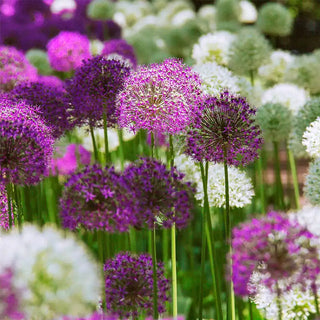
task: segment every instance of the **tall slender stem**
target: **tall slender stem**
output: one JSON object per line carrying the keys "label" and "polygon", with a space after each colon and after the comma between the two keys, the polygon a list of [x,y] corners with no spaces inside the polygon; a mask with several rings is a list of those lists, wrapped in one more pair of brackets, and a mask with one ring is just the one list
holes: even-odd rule
{"label": "tall slender stem", "polygon": [[278,142],[274,141],[273,140],[274,152],[275,171],[276,189],[276,190],[278,198],[278,204],[280,208],[280,209],[284,209],[284,201],[283,188],[281,178],[280,162],[279,155],[279,149]]}
{"label": "tall slender stem", "polygon": [[156,230],[154,225],[152,233],[152,252],[153,272],[153,316],[154,320],[157,320],[159,316],[158,311],[158,295],[157,276],[157,267],[156,248]]}
{"label": "tall slender stem", "polygon": [[262,159],[261,154],[257,160],[258,166],[258,178],[260,190],[261,209],[262,213],[264,213],[265,214],[267,209],[266,208],[266,203],[265,194],[264,183],[263,170]]}
{"label": "tall slender stem", "polygon": [[276,287],[277,299],[278,315],[278,320],[282,320],[282,312],[281,295],[280,289],[277,281],[276,283]]}
{"label": "tall slender stem", "polygon": [[111,159],[109,151],[108,134],[107,121],[107,117],[105,111],[103,114],[103,118],[104,136],[105,154],[105,161],[106,165],[110,163],[111,161]]}
{"label": "tall slender stem", "polygon": [[120,129],[118,130],[119,146],[119,150],[120,160],[121,170],[124,170],[124,151],[123,138],[123,134],[122,129]]}
{"label": "tall slender stem", "polygon": [[314,299],[316,310],[316,314],[318,315],[320,314],[319,305],[318,299],[317,286],[315,282],[314,282],[312,290],[313,291]]}
{"label": "tall slender stem", "polygon": [[296,208],[299,209],[300,209],[300,201],[299,186],[297,173],[295,160],[294,157],[292,150],[289,148],[287,150],[290,166],[292,176],[294,191]]}
{"label": "tall slender stem", "polygon": [[12,202],[12,187],[10,181],[6,186],[7,197],[8,211],[9,228],[11,228],[13,224],[12,217],[12,207],[13,209]]}
{"label": "tall slender stem", "polygon": [[94,156],[95,162],[99,162],[98,151],[96,142],[93,129],[92,125],[90,125],[89,128],[90,128],[90,132],[93,146],[94,152]]}

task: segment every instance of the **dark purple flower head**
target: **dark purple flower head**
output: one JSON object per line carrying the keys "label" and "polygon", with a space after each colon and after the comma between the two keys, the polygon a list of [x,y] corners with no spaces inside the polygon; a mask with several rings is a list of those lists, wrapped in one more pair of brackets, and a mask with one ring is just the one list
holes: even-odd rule
{"label": "dark purple flower head", "polygon": [[273,290],[277,282],[282,282],[282,290],[287,290],[294,284],[301,284],[303,289],[305,281],[312,281],[319,273],[320,264],[316,247],[310,244],[317,238],[295,221],[289,219],[287,215],[271,211],[268,215],[260,217],[244,223],[233,229],[233,236],[232,245],[233,249],[232,262],[232,268],[233,272],[232,277],[235,293],[242,296],[246,296],[253,292],[248,290],[248,286],[252,273],[256,271],[264,275],[264,284]]}
{"label": "dark purple flower head", "polygon": [[66,72],[74,70],[82,64],[82,60],[87,59],[91,56],[90,51],[90,44],[89,39],[85,36],[77,32],[62,31],[55,37],[48,42],[47,47],[49,63],[53,69]]}
{"label": "dark purple flower head", "polygon": [[117,103],[119,107],[120,116],[119,121],[120,126],[129,128],[134,131],[141,129],[145,129],[149,131],[157,131],[161,133],[167,133],[174,134],[185,131],[186,127],[192,122],[193,116],[201,91],[200,87],[201,85],[199,76],[177,59],[168,59],[160,64],[152,64],[148,66],[140,66],[136,72],[132,72],[126,81],[124,88],[119,94]]}
{"label": "dark purple flower head", "polygon": [[[122,318],[137,317],[141,314],[152,315],[153,311],[153,278],[152,259],[149,255],[145,254],[136,255],[131,253],[119,253],[115,258],[107,260],[104,266],[105,278],[106,308],[110,314],[118,315]],[[157,270],[158,304],[158,312],[162,314],[165,310],[165,302],[169,300],[168,295],[169,286],[168,281],[164,276],[164,267],[162,263],[158,263]]]}
{"label": "dark purple flower head", "polygon": [[101,55],[102,55],[109,59],[111,58],[123,60],[127,61],[134,70],[137,66],[137,60],[135,55],[134,48],[123,39],[111,39],[113,40],[105,41],[103,49]]}
{"label": "dark purple flower head", "polygon": [[190,219],[193,208],[193,199],[192,195],[194,191],[190,184],[183,181],[184,174],[178,172],[175,168],[168,170],[164,164],[152,158],[142,158],[128,166],[123,173],[124,178],[130,190],[131,196],[135,201],[135,209],[132,211],[135,213],[137,221],[135,226],[139,228],[144,227],[154,228],[154,224],[158,224],[165,228],[170,228],[175,222],[178,229],[186,226]]}
{"label": "dark purple flower head", "polygon": [[47,127],[37,113],[37,109],[32,107],[21,101],[15,102],[0,96],[0,181],[6,183],[10,182],[21,185],[35,184],[39,182],[46,170],[52,155],[54,139],[53,139],[50,128]]}
{"label": "dark purple flower head", "polygon": [[95,127],[102,126],[103,113],[106,115],[108,126],[113,126],[117,121],[117,115],[115,102],[117,94],[123,87],[124,82],[130,71],[131,70],[119,61],[113,60],[108,60],[101,56],[97,56],[84,62],[82,66],[76,70],[74,77],[66,82],[66,89],[70,97],[70,102],[74,111],[74,117],[78,119],[80,123],[88,123]]}
{"label": "dark purple flower head", "polygon": [[196,117],[187,135],[187,140],[186,153],[198,161],[212,161],[217,163],[226,160],[229,165],[245,165],[252,161],[258,157],[258,151],[262,144],[261,130],[255,123],[254,117],[256,110],[249,105],[244,98],[225,91],[220,94],[220,97],[205,97],[199,109],[196,113]]}
{"label": "dark purple flower head", "polygon": [[27,104],[39,107],[39,111],[47,126],[52,129],[52,133],[55,138],[59,138],[67,131],[71,130],[74,125],[70,110],[68,108],[65,97],[65,92],[62,87],[53,86],[39,82],[23,82],[16,86],[11,93],[14,98],[24,100]]}
{"label": "dark purple flower head", "polygon": [[37,69],[30,64],[26,59],[23,53],[19,51],[13,47],[7,46],[0,46],[0,91],[9,91],[13,89],[16,83],[27,80],[33,81],[37,79]]}
{"label": "dark purple flower head", "polygon": [[83,227],[88,230],[105,230],[111,232],[123,232],[128,230],[128,226],[135,223],[135,218],[131,208],[132,208],[131,200],[120,175],[115,172],[114,168],[102,168],[100,165],[96,164],[92,166],[86,166],[70,176],[65,186],[60,202],[62,222],[64,227],[74,230],[78,227]]}

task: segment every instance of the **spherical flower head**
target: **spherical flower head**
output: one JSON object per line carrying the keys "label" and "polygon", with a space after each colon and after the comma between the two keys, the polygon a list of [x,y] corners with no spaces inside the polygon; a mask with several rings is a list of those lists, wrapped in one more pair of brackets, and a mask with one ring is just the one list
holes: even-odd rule
{"label": "spherical flower head", "polygon": [[240,15],[239,19],[241,23],[254,23],[257,19],[258,14],[257,10],[255,6],[251,1],[243,0],[239,2],[240,8]]}
{"label": "spherical flower head", "polygon": [[[316,246],[312,245],[312,241],[317,238],[298,223],[298,222],[291,219],[287,215],[275,212],[271,212],[264,216],[260,217],[244,223],[233,229],[232,245],[233,249],[232,260],[232,277],[235,293],[241,296],[249,295],[248,284],[253,272],[256,271],[263,276],[262,284],[273,290],[277,283],[281,286],[281,291],[284,292],[288,290],[292,284],[299,283],[302,285],[316,276],[319,265],[317,250]],[[250,287],[250,293],[254,293],[254,287]]]}
{"label": "spherical flower head", "polygon": [[215,62],[221,65],[227,65],[229,61],[229,51],[232,43],[236,37],[235,35],[227,31],[219,31],[214,33],[210,33],[206,35],[201,36],[196,44],[194,45],[192,53],[192,57],[196,62],[198,64],[209,62]]}
{"label": "spherical flower head", "polygon": [[36,81],[38,82],[22,82],[15,87],[11,92],[13,98],[17,100],[24,100],[27,104],[38,107],[38,113],[44,120],[46,125],[51,128],[54,138],[60,138],[66,131],[70,131],[74,125],[73,121],[71,117],[71,113],[66,102],[65,96],[65,92],[62,87],[54,86]]}
{"label": "spherical flower head", "polygon": [[37,79],[37,69],[30,64],[25,57],[24,54],[13,47],[7,46],[0,46],[0,91],[9,91],[13,89],[16,84],[21,81],[27,80],[32,81]]}
{"label": "spherical flower head", "polygon": [[146,227],[153,228],[156,224],[168,229],[175,223],[177,228],[182,228],[186,226],[190,219],[193,208],[193,199],[192,194],[194,191],[188,182],[183,182],[183,175],[174,168],[167,170],[166,166],[159,161],[149,158],[142,158],[128,166],[124,171],[123,175],[131,194],[131,198],[135,199],[135,207],[133,211],[135,213],[137,221],[135,225],[137,228]]}
{"label": "spherical flower head", "polygon": [[[115,258],[107,260],[104,266],[105,280],[106,307],[109,313],[117,315],[122,318],[137,317],[142,314],[152,315],[153,311],[153,278],[152,259],[149,255],[145,254],[136,255],[131,253],[119,253]],[[164,274],[164,267],[162,263],[157,263],[158,309],[159,313],[164,313],[165,309],[165,302],[169,300],[168,293],[169,287],[169,283]]]}
{"label": "spherical flower head", "polygon": [[124,82],[130,71],[129,68],[119,61],[113,60],[108,60],[101,56],[97,56],[85,61],[82,66],[77,69],[73,78],[67,81],[66,88],[73,111],[73,117],[81,124],[88,124],[94,127],[103,127],[103,118],[105,115],[108,126],[114,126],[117,121],[118,112],[116,112],[116,107],[115,103],[118,92],[124,87]]}
{"label": "spherical flower head", "polygon": [[210,95],[219,96],[221,91],[226,90],[235,93],[239,93],[240,90],[238,86],[238,78],[231,73],[228,69],[221,66],[214,62],[209,63],[198,64],[193,67],[193,70],[199,74],[202,83],[201,87],[204,93]]}
{"label": "spherical flower head", "polygon": [[148,66],[140,66],[136,72],[132,72],[126,81],[123,89],[119,94],[117,102],[120,114],[119,119],[119,123],[121,127],[127,127],[134,131],[141,129],[145,129],[149,131],[157,131],[163,133],[175,134],[184,131],[192,120],[192,116],[197,105],[198,100],[201,93],[199,76],[177,59],[168,59],[160,64],[152,64]]}
{"label": "spherical flower head", "polygon": [[293,84],[286,83],[282,83],[276,85],[269,89],[265,91],[261,98],[262,104],[271,103],[277,103],[281,104],[285,106],[295,115],[297,114],[300,109],[306,103],[309,98],[309,95],[307,91]]}
{"label": "spherical flower head", "polygon": [[318,206],[314,206],[306,205],[308,206],[304,206],[300,211],[290,213],[290,217],[291,217],[299,222],[299,224],[305,227],[313,234],[319,237],[320,237],[320,207]]}
{"label": "spherical flower head", "polygon": [[306,150],[311,157],[316,158],[320,158],[320,117],[319,117],[307,127],[305,132],[303,135],[302,143],[306,148]]}
{"label": "spherical flower head", "polygon": [[59,231],[51,227],[45,227],[41,230],[34,226],[25,225],[21,230],[15,230],[1,235],[0,244],[1,251],[0,274],[9,267],[13,272],[13,284],[21,295],[21,311],[26,314],[26,319],[38,319],[49,320],[58,318],[65,314],[76,316],[83,316],[91,312],[99,299],[101,284],[99,268],[92,258],[87,249],[71,234]]}
{"label": "spherical flower head", "polygon": [[292,122],[292,114],[290,110],[286,107],[281,104],[277,103],[267,103],[259,107],[257,111],[257,115],[256,119],[262,130],[263,135],[266,140],[274,141],[278,141],[287,140],[291,130]]}
{"label": "spherical flower head", "polygon": [[259,10],[257,22],[257,26],[260,31],[266,34],[273,36],[287,36],[291,33],[293,25],[293,17],[288,9],[283,5],[279,3],[264,3]]}
{"label": "spherical flower head", "polygon": [[60,202],[61,214],[63,226],[73,230],[78,227],[82,227],[88,230],[105,230],[111,232],[122,232],[127,231],[130,224],[134,224],[136,221],[134,214],[131,209],[133,205],[121,176],[115,172],[114,168],[102,168],[100,165],[96,164],[92,166],[87,166],[79,170],[70,176],[65,185]]}
{"label": "spherical flower head", "polygon": [[89,39],[85,36],[77,32],[61,31],[58,35],[50,40],[47,45],[47,50],[49,62],[52,68],[58,71],[68,72],[73,70],[82,65],[82,60],[90,58],[90,44]]}
{"label": "spherical flower head", "polygon": [[105,56],[107,58],[111,58],[115,55],[119,55],[124,60],[128,61],[129,65],[134,69],[136,69],[137,65],[137,60],[135,55],[134,48],[123,39],[111,39],[113,40],[106,41],[102,50],[101,55]]}
{"label": "spherical flower head", "polygon": [[40,74],[44,75],[48,75],[52,73],[53,71],[51,67],[50,66],[47,54],[44,50],[38,49],[31,49],[26,52],[26,57],[29,62],[34,66],[35,66]]}
{"label": "spherical flower head", "polygon": [[248,27],[242,29],[238,34],[237,38],[233,42],[230,48],[229,66],[231,70],[238,74],[242,75],[246,75],[255,74],[260,66],[264,64],[269,59],[270,55],[271,48],[268,42],[265,37],[254,29]]}
{"label": "spherical flower head", "polygon": [[305,197],[309,200],[312,205],[319,205],[320,203],[320,157],[310,164],[308,175],[306,177],[305,185],[304,187],[304,191]]}
{"label": "spherical flower head", "polygon": [[53,146],[54,140],[52,136],[51,131],[44,123],[37,113],[35,109],[22,101],[15,102],[0,96],[0,181],[6,184],[10,182],[20,185],[26,185],[38,183],[45,172],[53,152]]}
{"label": "spherical flower head", "polygon": [[212,161],[217,163],[226,161],[230,165],[245,165],[251,162],[258,157],[258,151],[262,144],[261,131],[256,123],[254,118],[256,110],[249,105],[244,98],[225,91],[221,93],[219,98],[215,97],[207,97],[203,100],[195,119],[187,135],[187,140],[186,153],[198,161]]}
{"label": "spherical flower head", "polygon": [[87,16],[92,19],[95,20],[105,20],[112,19],[112,17],[114,13],[114,4],[112,1],[106,0],[92,0],[87,7]]}

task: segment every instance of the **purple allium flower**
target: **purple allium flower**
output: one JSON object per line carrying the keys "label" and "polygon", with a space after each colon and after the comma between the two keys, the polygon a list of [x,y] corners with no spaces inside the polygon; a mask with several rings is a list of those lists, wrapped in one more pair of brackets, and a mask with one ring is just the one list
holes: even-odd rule
{"label": "purple allium flower", "polygon": [[318,274],[320,265],[316,247],[311,243],[316,237],[295,221],[291,220],[284,214],[271,211],[268,215],[253,219],[233,229],[233,236],[232,245],[233,249],[232,260],[232,277],[235,293],[241,296],[246,296],[253,292],[249,292],[248,287],[251,275],[255,271],[265,275],[264,285],[268,286],[272,290],[275,285],[280,281],[285,281],[282,285],[282,290],[288,290],[291,285],[300,283],[303,288],[304,281],[313,281]]}
{"label": "purple allium flower", "polygon": [[19,101],[15,102],[0,96],[0,182],[6,183],[11,182],[20,185],[26,185],[38,183],[46,170],[52,155],[54,140],[52,136],[51,129],[47,127],[37,113],[36,108],[28,105],[23,101]]}
{"label": "purple allium flower", "polygon": [[37,79],[37,69],[30,64],[25,57],[24,54],[13,47],[7,46],[0,46],[0,91],[9,91],[13,89],[16,84],[21,81],[28,80],[33,81]]}
{"label": "purple allium flower", "polygon": [[127,78],[124,89],[119,93],[118,102],[120,114],[119,121],[120,127],[127,127],[134,131],[141,129],[146,129],[149,131],[158,131],[162,133],[167,133],[174,134],[185,130],[192,121],[193,116],[198,99],[201,94],[201,85],[199,76],[177,59],[168,59],[160,64],[152,64],[148,66],[141,66]]}
{"label": "purple allium flower", "polygon": [[169,171],[163,163],[151,158],[141,158],[126,168],[123,175],[131,194],[132,198],[136,200],[134,203],[135,207],[133,210],[137,220],[135,226],[139,228],[145,227],[153,228],[155,223],[167,228],[171,227],[175,222],[178,229],[186,226],[190,219],[193,208],[193,195],[194,191],[190,184],[183,181],[184,174],[180,173],[174,167]]}
{"label": "purple allium flower", "polygon": [[225,159],[229,165],[245,165],[254,160],[258,155],[258,151],[262,144],[261,130],[255,123],[254,117],[256,110],[249,105],[244,98],[225,91],[220,94],[220,97],[205,97],[199,109],[196,113],[196,117],[187,135],[187,140],[186,153],[198,161],[203,161],[224,162]]}
{"label": "purple allium flower", "polygon": [[57,175],[59,174],[63,175],[72,174],[76,170],[79,165],[89,165],[91,161],[91,153],[85,149],[82,145],[71,144],[67,146],[66,152],[63,157],[59,158],[53,158],[51,163],[51,167],[50,169],[53,175]]}
{"label": "purple allium flower", "polygon": [[128,230],[129,225],[135,224],[136,220],[131,208],[133,207],[128,193],[120,175],[115,172],[114,168],[102,168],[100,165],[96,164],[92,166],[86,166],[70,176],[66,184],[60,201],[61,215],[64,227],[74,230],[78,227],[83,227],[89,230],[105,230],[110,232],[114,232],[118,231],[123,232]]}
{"label": "purple allium flower", "polygon": [[37,81],[38,82],[55,87],[60,87],[61,89],[64,85],[64,82],[59,78],[55,76],[51,75],[39,75]]}
{"label": "purple allium flower", "polygon": [[48,42],[47,46],[49,63],[53,69],[66,72],[74,70],[82,64],[82,60],[90,58],[90,44],[89,39],[85,36],[77,32],[62,31],[55,37]]}
{"label": "purple allium flower", "polygon": [[[149,255],[145,254],[136,255],[131,253],[119,253],[115,258],[107,260],[104,266],[105,278],[106,307],[110,314],[118,315],[122,318],[137,317],[142,313],[152,316],[153,310],[153,278],[152,259]],[[158,305],[159,314],[165,312],[165,303],[168,299],[169,282],[164,276],[164,267],[162,263],[158,263],[157,268]]]}
{"label": "purple allium flower", "polygon": [[12,96],[16,99],[23,99],[27,104],[39,107],[38,111],[44,120],[47,126],[52,129],[52,133],[55,138],[60,138],[65,132],[70,130],[73,128],[74,124],[72,120],[70,111],[66,102],[65,96],[65,92],[62,87],[58,87],[38,82],[22,82],[11,91]]}
{"label": "purple allium flower", "polygon": [[134,48],[123,39],[111,39],[113,40],[106,41],[104,44],[101,55],[102,55],[109,59],[112,58],[123,58],[119,60],[122,60],[128,61],[128,62],[134,70],[137,66],[137,60],[135,55]]}
{"label": "purple allium flower", "polygon": [[66,82],[66,89],[70,97],[70,102],[74,110],[74,117],[78,119],[80,123],[88,123],[94,127],[102,126],[103,113],[105,113],[108,125],[109,126],[113,126],[117,121],[117,115],[115,102],[117,94],[123,87],[125,79],[129,74],[130,70],[121,62],[114,60],[108,60],[101,56],[97,56],[84,62],[82,66],[76,70],[74,77]]}

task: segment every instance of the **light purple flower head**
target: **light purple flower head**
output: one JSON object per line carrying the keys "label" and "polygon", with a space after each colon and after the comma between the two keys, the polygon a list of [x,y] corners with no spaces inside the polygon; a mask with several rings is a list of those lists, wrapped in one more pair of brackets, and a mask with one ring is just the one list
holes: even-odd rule
{"label": "light purple flower head", "polygon": [[12,90],[17,83],[28,80],[33,81],[37,79],[37,69],[29,63],[22,52],[13,47],[7,46],[0,46],[0,91],[8,91]]}
{"label": "light purple flower head", "polygon": [[265,275],[264,284],[272,290],[278,281],[284,281],[284,287],[282,284],[282,290],[287,290],[294,284],[301,284],[303,289],[305,281],[314,280],[319,273],[320,262],[318,256],[318,250],[315,246],[311,244],[316,237],[295,221],[289,219],[286,214],[271,212],[267,215],[256,218],[244,223],[233,229],[232,248],[233,246],[232,263],[232,278],[234,285],[234,290],[237,295],[243,296],[247,296],[254,293],[252,286],[249,293],[248,286],[251,275],[255,271]]}
{"label": "light purple flower head", "polygon": [[44,84],[45,85],[49,85],[53,87],[63,88],[62,87],[64,86],[64,82],[59,78],[55,76],[51,75],[39,75],[37,81]]}
{"label": "light purple flower head", "polygon": [[74,70],[82,64],[82,60],[87,59],[91,56],[90,51],[90,44],[89,39],[85,36],[77,32],[61,31],[58,35],[50,40],[47,45],[47,49],[49,62],[52,68],[58,71],[68,72]]}
{"label": "light purple flower head", "polygon": [[[109,313],[117,315],[122,318],[137,317],[141,314],[152,315],[153,311],[153,279],[152,258],[147,254],[136,255],[131,253],[119,253],[115,258],[107,260],[104,266],[105,281],[106,306]],[[165,302],[169,300],[168,294],[169,286],[169,282],[164,276],[164,267],[162,263],[158,263],[157,268],[158,305],[159,314],[165,312]]]}
{"label": "light purple flower head", "polygon": [[20,185],[37,184],[45,173],[52,155],[54,140],[50,128],[47,127],[37,113],[36,108],[30,106],[22,101],[14,102],[0,95],[0,182],[6,183],[11,182]]}
{"label": "light purple flower head", "polygon": [[245,165],[253,161],[258,157],[258,152],[263,142],[260,129],[256,123],[254,118],[256,110],[249,105],[244,98],[226,91],[221,93],[219,97],[205,97],[202,102],[194,120],[187,135],[187,144],[185,152],[197,161],[212,161],[217,163],[226,161],[230,165]]}
{"label": "light purple flower head", "polygon": [[192,122],[194,112],[201,94],[201,85],[199,76],[177,59],[167,59],[163,63],[146,66],[141,66],[127,78],[124,89],[119,94],[117,102],[120,114],[119,121],[119,126],[129,128],[134,131],[141,129],[145,129],[151,131],[174,134],[185,131],[187,126]]}

